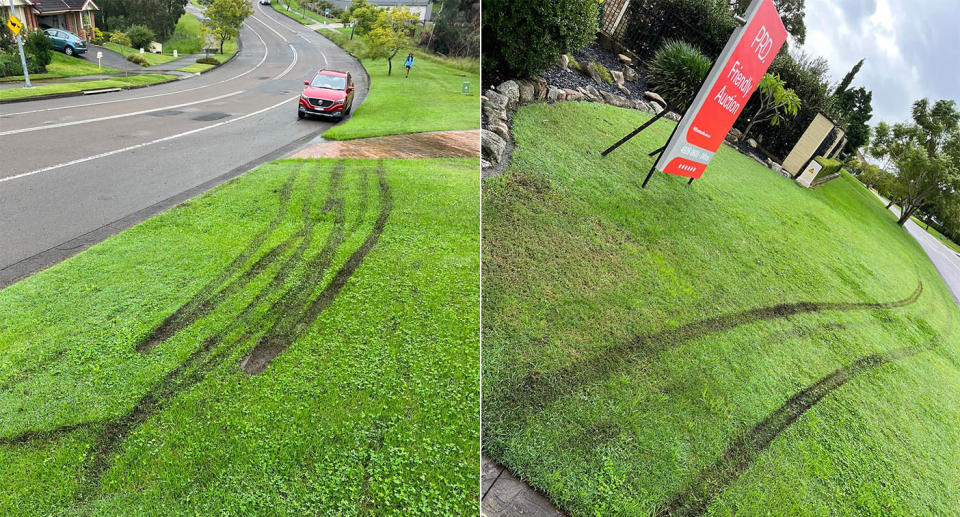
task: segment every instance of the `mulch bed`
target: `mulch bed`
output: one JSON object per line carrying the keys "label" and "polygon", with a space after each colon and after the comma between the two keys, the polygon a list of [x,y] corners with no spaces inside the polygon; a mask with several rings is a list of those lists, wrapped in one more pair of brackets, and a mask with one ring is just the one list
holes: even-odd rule
{"label": "mulch bed", "polygon": [[[642,76],[642,70],[634,62],[631,66],[641,75],[636,81],[625,81],[624,84],[631,94],[627,96],[612,84],[603,83],[597,84],[592,79],[578,71],[571,69],[565,71],[556,66],[540,75],[546,79],[548,84],[564,88],[575,90],[579,87],[585,88],[590,85],[594,86],[598,91],[604,91],[632,99],[643,99],[643,94],[648,88]],[[611,71],[619,71],[623,68],[615,53],[605,49],[597,43],[594,43],[572,54],[579,63],[596,62],[602,65]]]}

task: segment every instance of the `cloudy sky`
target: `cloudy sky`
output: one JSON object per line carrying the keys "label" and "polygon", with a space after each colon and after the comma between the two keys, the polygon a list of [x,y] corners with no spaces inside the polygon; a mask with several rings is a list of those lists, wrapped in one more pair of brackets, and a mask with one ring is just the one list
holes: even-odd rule
{"label": "cloudy sky", "polygon": [[868,124],[874,125],[881,120],[891,123],[910,119],[910,105],[919,98],[928,97],[931,101],[943,98],[956,100],[960,106],[960,0],[806,0],[805,19],[807,38],[803,47],[808,53],[825,57],[830,65],[830,77],[833,84],[838,83],[859,59],[865,58],[864,64],[853,82],[853,86],[863,86],[873,92],[873,117]]}

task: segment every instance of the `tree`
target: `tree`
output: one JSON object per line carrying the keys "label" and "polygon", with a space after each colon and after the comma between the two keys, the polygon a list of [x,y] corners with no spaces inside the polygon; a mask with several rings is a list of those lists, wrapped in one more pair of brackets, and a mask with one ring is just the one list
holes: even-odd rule
{"label": "tree", "polygon": [[226,40],[237,36],[244,20],[253,13],[252,5],[246,0],[213,0],[205,11],[206,18],[203,23],[218,40],[220,53],[223,53],[223,46]]}
{"label": "tree", "polygon": [[785,83],[778,75],[765,73],[759,84],[757,90],[760,96],[760,105],[749,121],[739,140],[743,141],[756,123],[769,121],[771,125],[775,126],[779,124],[782,115],[795,116],[800,108],[801,102],[794,90],[785,87]]}
{"label": "tree", "polygon": [[[804,22],[805,10],[805,0],[774,0],[775,5],[787,32],[795,38],[802,45],[805,41],[806,30]],[[729,0],[729,5],[733,9],[735,14],[743,14],[751,2],[751,0]]]}
{"label": "tree", "polygon": [[939,205],[946,203],[960,204],[960,114],[953,100],[939,100],[932,105],[927,98],[914,102],[912,113],[913,123],[896,123],[892,128],[882,123],[876,128],[871,154],[880,158],[886,158],[897,166],[895,175],[901,210],[901,215],[898,224],[902,226],[918,209],[929,204]]}
{"label": "tree", "polygon": [[126,34],[119,30],[116,30],[111,33],[109,40],[112,43],[119,45],[121,48],[121,53],[123,56],[123,47],[131,47],[131,40]]}
{"label": "tree", "polygon": [[847,140],[843,151],[849,154],[855,153],[858,149],[868,144],[870,136],[870,129],[867,123],[872,116],[872,93],[864,88],[846,89],[837,95],[836,104],[840,121],[844,125]]}
{"label": "tree", "polygon": [[859,71],[863,64],[864,60],[865,59],[861,59],[844,77],[838,85],[835,91],[835,95],[839,96],[841,94],[846,91],[852,81],[854,77]]}
{"label": "tree", "polygon": [[370,32],[378,19],[379,9],[369,3],[365,0],[354,0],[351,7],[349,20],[354,24],[351,33],[351,40],[355,32],[361,36]]}
{"label": "tree", "polygon": [[368,48],[367,54],[371,59],[386,58],[388,62],[388,75],[392,74],[392,58],[396,56],[400,49],[407,45],[410,32],[414,23],[418,20],[417,16],[409,12],[405,7],[380,11],[376,22],[372,30],[367,34]]}
{"label": "tree", "polygon": [[127,28],[126,33],[131,42],[131,46],[136,49],[139,48],[147,48],[154,39],[155,35],[151,29],[143,25],[133,25]]}

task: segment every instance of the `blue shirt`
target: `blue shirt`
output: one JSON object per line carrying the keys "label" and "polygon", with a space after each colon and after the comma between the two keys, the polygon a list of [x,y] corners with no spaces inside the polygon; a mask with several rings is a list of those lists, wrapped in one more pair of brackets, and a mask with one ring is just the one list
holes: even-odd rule
{"label": "blue shirt", "polygon": [[411,55],[409,58],[408,56],[404,64],[404,65],[409,67],[413,65],[414,59]]}

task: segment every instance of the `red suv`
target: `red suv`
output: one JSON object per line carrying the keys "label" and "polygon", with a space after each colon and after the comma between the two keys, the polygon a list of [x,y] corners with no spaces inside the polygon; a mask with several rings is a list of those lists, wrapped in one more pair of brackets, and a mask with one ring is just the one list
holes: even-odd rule
{"label": "red suv", "polygon": [[343,117],[350,113],[354,94],[354,86],[350,73],[330,70],[320,70],[311,81],[304,81],[305,86],[299,97],[298,118],[303,118],[309,114]]}

